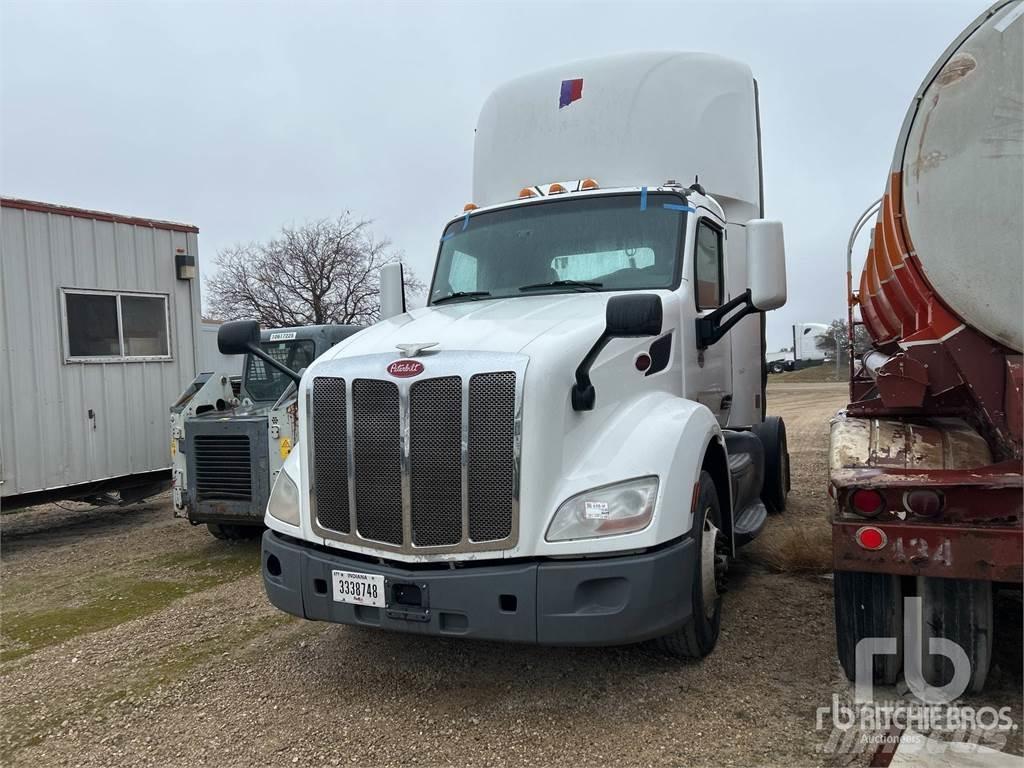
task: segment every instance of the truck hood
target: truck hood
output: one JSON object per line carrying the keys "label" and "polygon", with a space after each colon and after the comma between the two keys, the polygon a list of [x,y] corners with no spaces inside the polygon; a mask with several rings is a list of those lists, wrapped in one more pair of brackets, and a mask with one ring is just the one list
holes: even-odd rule
{"label": "truck hood", "polygon": [[532,347],[553,342],[563,344],[588,338],[590,345],[604,329],[605,304],[614,293],[576,293],[467,301],[446,305],[416,309],[377,324],[340,343],[316,362],[391,351],[401,356],[396,348],[398,344],[436,344],[435,350],[466,350],[523,353],[531,353]]}

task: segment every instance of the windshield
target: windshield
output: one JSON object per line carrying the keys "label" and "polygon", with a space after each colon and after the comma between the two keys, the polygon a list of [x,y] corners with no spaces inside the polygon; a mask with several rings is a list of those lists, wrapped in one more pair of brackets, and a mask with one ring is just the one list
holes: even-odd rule
{"label": "windshield", "polygon": [[[250,354],[246,358],[243,382],[243,389],[253,401],[276,401],[292,381],[292,379],[255,356]],[[263,342],[259,345],[271,357],[296,372],[310,364],[315,356],[315,346],[313,341],[308,339],[277,342]]]}
{"label": "windshield", "polygon": [[676,194],[634,194],[561,200],[518,206],[465,217],[449,225],[443,237],[430,295],[430,303],[498,297],[595,290],[612,291],[677,287],[680,273],[678,259],[687,208]]}

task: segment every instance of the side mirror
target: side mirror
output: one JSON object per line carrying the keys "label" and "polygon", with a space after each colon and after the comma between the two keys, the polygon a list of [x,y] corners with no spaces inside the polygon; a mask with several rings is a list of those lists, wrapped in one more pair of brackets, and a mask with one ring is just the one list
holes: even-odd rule
{"label": "side mirror", "polygon": [[655,294],[629,294],[610,297],[606,307],[606,329],[603,335],[609,338],[656,335],[661,332],[663,313],[661,298]]}
{"label": "side mirror", "polygon": [[250,354],[255,356],[292,379],[297,385],[301,378],[301,373],[293,371],[265,352],[260,346],[260,330],[259,323],[254,320],[227,321],[219,327],[218,334],[218,347],[220,352],[227,355]]}
{"label": "side mirror", "polygon": [[611,297],[606,306],[606,328],[578,366],[575,376],[576,380],[571,390],[571,400],[574,411],[593,410],[596,398],[596,393],[589,376],[589,372],[598,355],[612,338],[635,337],[657,335],[661,333],[663,318],[663,309],[661,297],[655,294],[625,294]]}
{"label": "side mirror", "polygon": [[395,262],[384,265],[381,269],[379,279],[380,293],[380,319],[385,320],[403,314],[406,310],[403,268],[401,262]]}
{"label": "side mirror", "polygon": [[705,349],[717,342],[742,319],[748,315],[775,309],[785,304],[787,292],[786,285],[785,258],[782,223],[774,220],[755,219],[748,222],[746,226],[747,260],[749,286],[745,291],[706,315],[696,318],[696,345],[699,350]]}
{"label": "side mirror", "polygon": [[217,340],[220,353],[227,355],[236,355],[249,353],[252,346],[258,345],[260,340],[260,330],[259,323],[254,320],[238,320],[223,323],[218,330]]}
{"label": "side mirror", "polygon": [[785,304],[787,296],[784,240],[782,222],[773,220],[757,219],[748,222],[746,229],[750,296],[751,304],[759,311],[767,311],[777,309]]}

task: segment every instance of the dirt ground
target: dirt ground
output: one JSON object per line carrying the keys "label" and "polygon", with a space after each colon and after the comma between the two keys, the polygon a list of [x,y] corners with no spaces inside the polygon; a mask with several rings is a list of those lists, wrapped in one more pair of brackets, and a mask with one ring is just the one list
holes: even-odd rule
{"label": "dirt ground", "polygon": [[[173,518],[167,498],[123,510],[40,508],[2,518],[2,643],[0,647],[0,760],[5,765],[393,765],[528,765],[679,764],[708,766],[866,764],[870,754],[837,758],[822,749],[830,732],[815,730],[816,707],[830,706],[832,693],[849,689],[834,656],[830,578],[820,573],[778,573],[764,566],[765,556],[791,529],[824,527],[827,420],[846,400],[842,384],[771,384],[769,410],[786,418],[793,472],[790,507],[733,567],[720,642],[714,654],[702,662],[682,664],[642,646],[613,649],[556,649],[416,637],[301,621],[279,613],[266,601],[260,580],[258,542],[226,543]],[[1013,703],[1018,723],[1020,677],[995,670],[993,697]]]}

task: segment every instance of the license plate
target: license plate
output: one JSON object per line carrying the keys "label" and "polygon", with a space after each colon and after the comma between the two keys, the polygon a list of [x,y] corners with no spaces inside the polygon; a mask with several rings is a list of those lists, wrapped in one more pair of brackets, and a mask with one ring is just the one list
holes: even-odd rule
{"label": "license plate", "polygon": [[338,602],[375,607],[386,607],[384,576],[354,572],[332,570],[333,584],[333,599]]}

